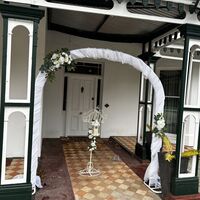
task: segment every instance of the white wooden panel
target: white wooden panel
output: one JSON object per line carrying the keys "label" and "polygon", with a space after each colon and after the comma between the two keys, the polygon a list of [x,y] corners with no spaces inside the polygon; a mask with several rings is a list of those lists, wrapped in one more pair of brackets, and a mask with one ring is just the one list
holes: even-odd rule
{"label": "white wooden panel", "polygon": [[144,110],[144,105],[140,105],[139,112],[138,128],[138,133],[137,140],[139,144],[143,145],[143,136],[144,126],[143,128],[144,124],[144,112],[145,108]]}
{"label": "white wooden panel", "polygon": [[[200,113],[196,112],[188,111],[184,111],[183,116],[182,135],[181,139],[180,152],[187,150],[186,148],[197,149],[198,145],[199,129],[200,117]],[[187,177],[193,177],[195,176],[196,168],[197,157],[195,156],[194,156],[189,159],[187,171],[186,172],[182,172],[180,171],[181,161],[181,157],[180,155],[179,166],[179,176],[180,178]]]}
{"label": "white wooden panel", "polygon": [[[29,114],[30,110],[29,108],[17,107],[7,107],[6,109],[5,107],[4,124],[3,143],[2,162],[2,169],[1,184],[7,184],[24,183],[26,182],[27,170],[28,145],[28,141],[29,135],[28,136],[29,130]],[[12,142],[14,142],[20,138],[15,135],[15,131],[19,129],[18,126],[20,125],[16,124],[12,124],[12,127],[7,127],[9,126],[9,117],[16,113],[20,113],[24,116],[25,120],[25,126],[24,144],[24,175],[18,179],[12,179],[6,180],[5,174],[6,172],[6,159],[8,144],[8,139],[10,139],[10,133],[12,132],[13,135]],[[14,119],[14,121],[16,120],[18,119]],[[11,130],[10,128],[11,128],[13,129]],[[9,131],[9,136],[8,134]],[[9,143],[11,142],[10,140]],[[15,127],[16,125],[16,129]]]}
{"label": "white wooden panel", "polygon": [[[7,70],[6,77],[6,85],[5,100],[6,102],[25,103],[30,102],[30,95],[31,79],[32,61],[32,54],[33,36],[33,22],[31,21],[26,20],[14,19],[10,18],[8,21],[8,30],[7,49],[7,53],[6,66]],[[27,85],[26,98],[22,99],[15,99],[10,97],[10,93],[11,73],[11,62],[12,44],[12,39],[13,29],[18,26],[22,26],[24,27],[28,30],[29,36],[29,40],[28,64],[27,69],[28,67],[27,81]]]}

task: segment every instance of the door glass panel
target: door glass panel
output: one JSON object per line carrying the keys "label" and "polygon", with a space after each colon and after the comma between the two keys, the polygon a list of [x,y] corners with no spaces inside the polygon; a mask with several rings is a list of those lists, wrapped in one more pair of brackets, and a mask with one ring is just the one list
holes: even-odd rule
{"label": "door glass panel", "polygon": [[77,62],[76,65],[76,69],[74,70],[70,70],[70,71],[66,68],[65,67],[65,72],[69,73],[82,74],[97,75],[102,75],[102,64],[96,63],[81,62]]}
{"label": "door glass panel", "polygon": [[23,179],[24,177],[24,166],[25,150],[25,146],[26,126],[26,120],[24,115],[20,112],[15,112],[10,115],[8,119],[7,130],[6,152],[5,175],[5,180],[11,180],[15,179],[17,184],[19,179]]}
{"label": "door glass panel", "polygon": [[[27,29],[22,26],[18,26],[13,29],[12,40],[11,62],[10,77],[9,100],[10,99],[15,99],[26,100],[27,98],[27,91],[28,71],[28,65],[29,45],[29,33]],[[22,41],[21,37],[22,38],[24,39]]]}

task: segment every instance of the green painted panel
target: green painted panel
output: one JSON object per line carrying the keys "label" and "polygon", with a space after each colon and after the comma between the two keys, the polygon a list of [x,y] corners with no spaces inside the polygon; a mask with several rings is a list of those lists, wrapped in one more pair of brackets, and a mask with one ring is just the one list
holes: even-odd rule
{"label": "green painted panel", "polygon": [[3,200],[31,200],[32,198],[32,185],[30,184],[19,184],[17,185],[8,185],[0,186],[0,199]]}
{"label": "green painted panel", "polygon": [[198,186],[199,182],[198,177],[194,177],[190,178],[174,178],[172,179],[171,190],[172,194],[177,195],[182,195],[197,194],[198,192]]}

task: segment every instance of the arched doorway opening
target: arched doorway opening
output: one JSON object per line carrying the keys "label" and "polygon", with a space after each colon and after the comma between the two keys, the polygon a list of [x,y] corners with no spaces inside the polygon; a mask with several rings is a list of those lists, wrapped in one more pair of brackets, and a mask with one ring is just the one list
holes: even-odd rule
{"label": "arched doorway opening", "polygon": [[[135,57],[125,53],[120,52],[107,49],[87,48],[82,49],[70,50],[70,55],[73,60],[78,59],[86,58],[99,59],[105,59],[110,61],[117,62],[124,64],[128,64],[137,70],[143,73],[144,76],[149,80],[152,85],[154,89],[154,107],[153,114],[163,113],[164,101],[165,97],[163,88],[161,83],[159,79],[152,69],[141,60]],[[33,136],[32,159],[32,184],[35,185],[37,167],[38,149],[39,149],[38,142],[41,136],[40,125],[41,127],[41,103],[43,88],[47,79],[47,74],[40,72],[36,78],[35,89],[35,106],[34,117]],[[159,178],[158,173],[158,163],[157,152],[159,152],[162,144],[162,139],[153,135],[151,148],[152,154],[152,159],[150,164],[146,172],[144,179],[152,182],[156,182]]]}

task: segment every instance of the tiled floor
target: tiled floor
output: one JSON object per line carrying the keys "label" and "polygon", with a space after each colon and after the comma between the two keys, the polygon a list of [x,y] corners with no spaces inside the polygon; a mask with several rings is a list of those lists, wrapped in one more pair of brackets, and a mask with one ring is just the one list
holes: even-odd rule
{"label": "tiled floor", "polygon": [[111,138],[121,145],[121,146],[131,153],[134,153],[135,151],[136,140],[136,136],[112,136]]}
{"label": "tiled floor", "polygon": [[5,176],[6,180],[7,180],[11,179],[18,175],[23,175],[24,167],[24,161],[23,159],[19,159],[15,158],[17,159],[12,159],[12,161],[8,164],[10,165],[6,166],[6,178]]}
{"label": "tiled floor", "polygon": [[79,175],[79,171],[85,168],[87,164],[89,157],[89,153],[87,149],[88,141],[84,140],[82,141],[70,140],[65,142],[63,146],[65,158],[67,163],[68,169],[72,183],[73,191],[74,191],[76,200],[159,200],[160,198],[149,190],[145,186],[142,181],[123,161],[116,161],[112,158],[117,155],[101,140],[98,141],[97,151],[94,152],[93,162],[95,167],[96,168],[101,171],[101,175],[95,177],[81,176]]}

